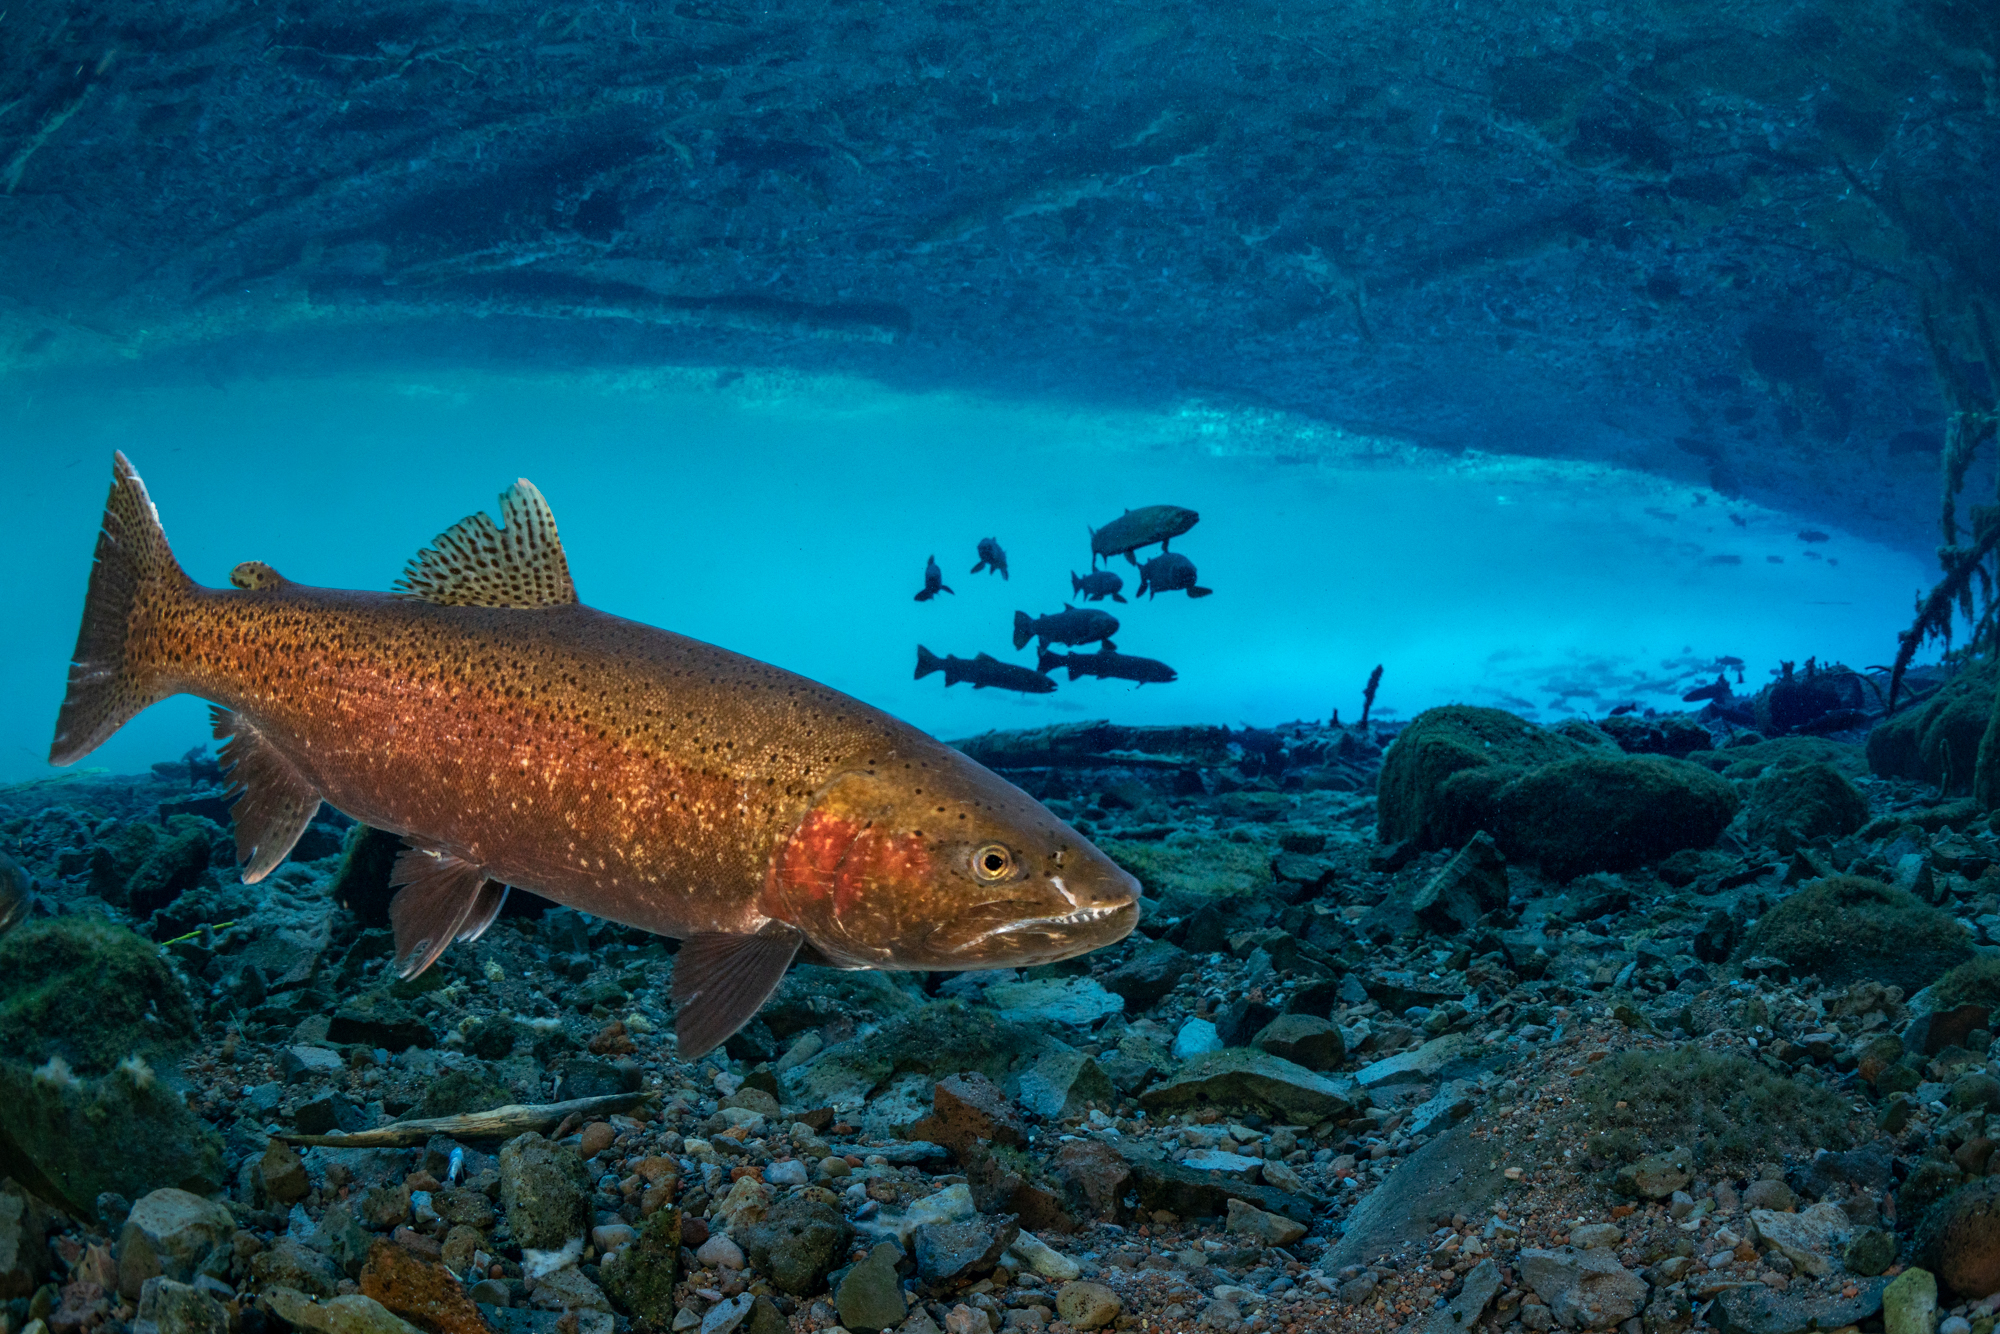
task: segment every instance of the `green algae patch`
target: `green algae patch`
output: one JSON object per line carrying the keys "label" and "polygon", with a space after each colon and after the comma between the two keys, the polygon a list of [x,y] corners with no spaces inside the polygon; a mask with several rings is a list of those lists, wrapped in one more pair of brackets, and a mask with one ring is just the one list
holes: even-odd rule
{"label": "green algae patch", "polygon": [[1965,1004],[1981,1004],[1989,1009],[2000,1009],[2000,958],[1981,956],[1954,967],[1931,985],[1932,1007],[1939,1011],[1952,1009]]}
{"label": "green algae patch", "polygon": [[1907,892],[1868,878],[1838,875],[1810,883],[1766,913],[1739,948],[1737,959],[1768,957],[1783,961],[1796,972],[1813,974],[1826,986],[1843,987],[1862,980],[1903,987],[1906,994],[1920,989],[1973,956],[1971,936],[1949,914],[1923,904]]}
{"label": "green algae patch", "polygon": [[1743,1168],[1778,1159],[1788,1149],[1844,1148],[1853,1140],[1849,1104],[1829,1090],[1783,1075],[1745,1057],[1708,1051],[1692,1044],[1669,1050],[1621,1052],[1591,1067],[1574,1086],[1593,1153],[1624,1163],[1679,1147],[1693,1147],[1698,1168],[1716,1165]]}
{"label": "green algae patch", "polygon": [[1261,843],[1245,843],[1222,838],[1176,836],[1162,843],[1100,839],[1096,846],[1139,881],[1147,895],[1160,901],[1169,914],[1184,914],[1216,899],[1273,892],[1272,849]]}
{"label": "green algae patch", "polygon": [[1584,743],[1537,726],[1503,710],[1451,704],[1423,712],[1404,729],[1385,755],[1378,783],[1378,837],[1385,843],[1413,840],[1425,848],[1458,847],[1480,827],[1497,790],[1525,770],[1578,756],[1588,749]]}
{"label": "green algae patch", "polygon": [[32,922],[0,939],[0,1052],[37,1067],[58,1056],[78,1075],[105,1075],[127,1056],[172,1057],[191,1045],[197,1033],[197,1019],[179,980],[153,944],[125,928],[90,916],[69,916]]}
{"label": "green algae patch", "polygon": [[1869,762],[1863,747],[1857,744],[1831,741],[1823,737],[1785,737],[1717,750],[1690,754],[1687,758],[1732,780],[1752,780],[1778,769],[1796,768],[1814,764],[1829,764],[1848,778],[1859,778],[1869,773]]}

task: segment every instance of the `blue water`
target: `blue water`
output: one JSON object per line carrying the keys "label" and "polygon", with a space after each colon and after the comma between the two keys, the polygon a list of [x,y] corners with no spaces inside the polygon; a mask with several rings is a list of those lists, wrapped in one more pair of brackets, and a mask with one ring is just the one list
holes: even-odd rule
{"label": "blue water", "polygon": [[[821,680],[946,736],[1083,719],[1257,723],[1355,714],[1369,669],[1386,667],[1377,713],[1400,717],[1451,699],[1494,704],[1546,720],[1632,701],[1669,706],[1724,653],[1745,659],[1752,690],[1785,658],[1883,662],[1930,572],[1912,555],[1689,486],[1610,468],[1495,456],[1449,457],[1275,416],[1190,407],[1148,413],[891,393],[867,384],[754,373],[720,386],[712,371],[590,377],[395,374],[57,394],[0,384],[0,427],[10,484],[0,493],[0,559],[9,573],[11,635],[0,661],[0,781],[42,775],[114,449],[126,450],[149,487],[183,566],[200,582],[222,585],[235,562],[260,558],[301,583],[385,590],[431,537],[526,475],[549,497],[584,602],[748,653]],[[1203,518],[1174,548],[1191,556],[1214,597],[1102,605],[1120,618],[1119,650],[1172,663],[1180,681],[1143,687],[1085,679],[1033,698],[912,678],[916,647],[1033,664],[1033,650],[1010,649],[1012,613],[1056,611],[1089,563],[1087,530],[1133,505],[1191,505]],[[152,708],[84,763],[135,770],[205,740],[204,707],[184,697]],[[968,573],[980,537],[997,535],[1010,556],[1012,580]],[[957,594],[913,602],[932,552]],[[1132,596],[1138,570],[1115,561]]]}

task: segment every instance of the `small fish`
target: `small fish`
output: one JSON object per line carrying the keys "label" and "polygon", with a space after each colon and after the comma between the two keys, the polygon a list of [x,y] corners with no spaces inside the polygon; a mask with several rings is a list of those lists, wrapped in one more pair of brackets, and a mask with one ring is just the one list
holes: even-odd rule
{"label": "small fish", "polygon": [[1057,689],[1056,683],[1042,672],[1022,666],[1003,662],[983,652],[971,660],[948,655],[941,658],[920,644],[914,680],[940,671],[944,672],[946,688],[963,681],[971,682],[975,689],[990,687],[1024,693],[1045,694]]}
{"label": "small fish", "polygon": [[940,592],[951,593],[955,595],[955,591],[942,583],[942,572],[932,555],[927,561],[924,586],[922,590],[914,596],[914,600],[922,602],[930,600]]}
{"label": "small fish", "polygon": [[1141,683],[1169,683],[1177,680],[1177,673],[1171,666],[1157,660],[1119,653],[1105,646],[1094,653],[1059,655],[1043,651],[1039,654],[1038,670],[1045,674],[1057,668],[1067,667],[1071,681],[1085,675],[1108,679],[1123,679]]}
{"label": "small fish", "polygon": [[996,538],[988,537],[980,540],[977,546],[978,562],[972,567],[970,572],[975,574],[985,570],[1001,573],[1004,581],[1009,579],[1008,567],[1006,554],[999,544]]}
{"label": "small fish", "polygon": [[1715,661],[1719,668],[1741,670],[1745,665],[1744,660],[1738,657],[1727,655],[1718,657]]}
{"label": "small fish", "polygon": [[6,854],[0,854],[0,936],[25,920],[33,905],[33,883],[25,868]]}
{"label": "small fish", "polygon": [[1822,530],[1806,529],[1797,533],[1798,540],[1808,543],[1822,543],[1830,540],[1830,535]]}
{"label": "small fish", "polygon": [[392,973],[414,978],[456,941],[477,939],[498,916],[510,884],[598,917],[682,941],[671,980],[679,1058],[691,1061],[718,1046],[761,1008],[795,959],[838,968],[934,971],[1036,966],[1123,940],[1139,919],[1139,883],[1025,793],[955,750],[868,705],[775,666],[582,605],[546,499],[524,479],[502,494],[501,523],[482,511],[451,527],[411,562],[396,593],[308,587],[254,560],[235,567],[225,588],[200,587],[177,564],[147,492],[124,455],[117,455],[50,762],[74,764],[150,703],[184,692],[208,699],[231,782],[243,793],[231,811],[243,880],[261,882],[287,857],[322,801],[410,842],[391,872]]}
{"label": "small fish", "polygon": [[1094,570],[1089,575],[1080,577],[1071,571],[1073,595],[1078,595],[1087,601],[1101,601],[1108,597],[1115,602],[1123,603],[1127,601],[1122,595],[1123,582],[1121,577],[1109,570]]}
{"label": "small fish", "polygon": [[1138,563],[1133,553],[1139,548],[1159,542],[1164,552],[1171,538],[1186,533],[1199,521],[1199,514],[1194,510],[1172,505],[1155,505],[1127,511],[1102,527],[1091,530],[1093,568],[1099,557],[1106,559],[1123,553],[1132,565]]}
{"label": "small fish", "polygon": [[1624,716],[1635,712],[1639,707],[1638,702],[1627,702],[1618,705],[1610,710],[1610,716]]}
{"label": "small fish", "polygon": [[1696,702],[1704,700],[1713,700],[1719,703],[1731,699],[1733,693],[1725,676],[1719,674],[1717,679],[1713,684],[1701,686],[1682,695],[1683,702]]}
{"label": "small fish", "polygon": [[1045,648],[1051,643],[1075,645],[1108,639],[1119,630],[1119,620],[1107,613],[1093,609],[1080,609],[1066,604],[1062,612],[1031,618],[1024,612],[1016,611],[1014,620],[1013,645],[1017,650],[1024,647],[1030,639],[1039,638],[1041,647]]}
{"label": "small fish", "polygon": [[1141,566],[1141,580],[1135,595],[1146,594],[1155,597],[1162,592],[1185,590],[1191,598],[1202,598],[1210,595],[1213,590],[1196,585],[1196,568],[1190,558],[1178,553],[1165,553],[1150,559]]}

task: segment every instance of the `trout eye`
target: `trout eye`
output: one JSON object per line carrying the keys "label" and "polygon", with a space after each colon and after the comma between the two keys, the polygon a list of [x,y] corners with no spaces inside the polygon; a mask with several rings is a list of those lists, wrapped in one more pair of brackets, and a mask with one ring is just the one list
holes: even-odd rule
{"label": "trout eye", "polygon": [[972,867],[975,877],[982,881],[991,883],[1007,878],[1013,871],[1015,863],[1012,853],[1004,845],[988,844],[977,849],[972,856]]}

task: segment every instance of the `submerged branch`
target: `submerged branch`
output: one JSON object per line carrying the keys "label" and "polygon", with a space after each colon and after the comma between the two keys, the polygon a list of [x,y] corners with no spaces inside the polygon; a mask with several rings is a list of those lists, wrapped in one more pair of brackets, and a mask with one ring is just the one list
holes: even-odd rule
{"label": "submerged branch", "polygon": [[531,1131],[546,1131],[570,1117],[624,1111],[639,1105],[650,1096],[642,1092],[627,1092],[546,1104],[510,1105],[479,1112],[398,1122],[370,1130],[341,1135],[278,1134],[272,1137],[291,1145],[349,1148],[404,1147],[426,1143],[432,1136],[441,1134],[461,1139],[507,1138]]}

